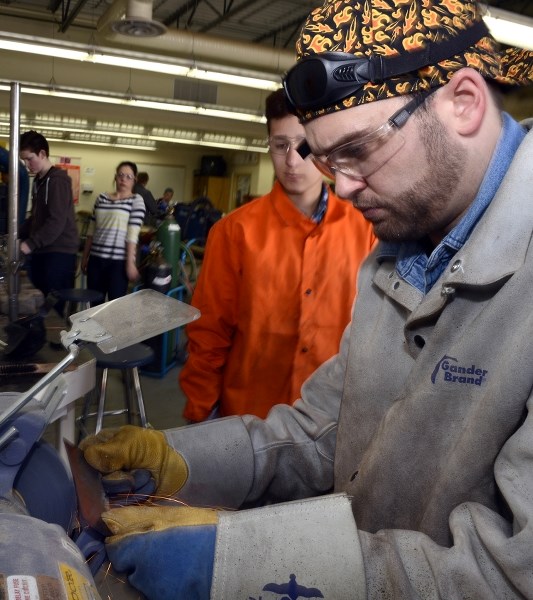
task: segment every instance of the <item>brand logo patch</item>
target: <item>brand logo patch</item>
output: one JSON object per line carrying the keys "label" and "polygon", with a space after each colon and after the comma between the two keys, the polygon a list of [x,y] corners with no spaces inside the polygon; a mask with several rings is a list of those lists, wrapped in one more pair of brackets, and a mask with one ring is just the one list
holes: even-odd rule
{"label": "brand logo patch", "polygon": [[440,373],[442,373],[443,380],[447,382],[460,384],[481,386],[486,380],[488,371],[476,364],[460,365],[457,359],[450,356],[444,355],[436,365],[431,376],[432,383],[435,384]]}
{"label": "brand logo patch", "polygon": [[[301,598],[322,598],[324,597],[322,593],[319,589],[306,587],[297,583],[295,574],[290,574],[289,578],[289,582],[280,584],[272,583],[267,584],[263,587],[263,591],[273,592],[274,594],[282,596],[281,600],[297,600]],[[256,600],[256,599],[250,596],[248,600]],[[257,599],[257,600],[261,600],[261,596]]]}

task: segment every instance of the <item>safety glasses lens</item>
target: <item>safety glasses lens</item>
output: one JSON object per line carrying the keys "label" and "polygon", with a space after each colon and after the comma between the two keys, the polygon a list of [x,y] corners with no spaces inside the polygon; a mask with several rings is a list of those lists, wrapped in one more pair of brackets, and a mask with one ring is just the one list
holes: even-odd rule
{"label": "safety glasses lens", "polygon": [[272,154],[286,155],[289,151],[291,147],[293,148],[297,148],[304,142],[305,138],[303,136],[294,138],[290,138],[283,136],[271,136],[268,141],[268,145],[269,149]]}
{"label": "safety glasses lens", "polygon": [[373,134],[371,138],[348,143],[336,149],[323,159],[314,159],[315,164],[320,171],[330,177],[334,177],[336,172],[352,178],[361,178],[370,176],[378,170],[394,156],[404,145],[405,139],[400,131],[396,128],[387,124],[382,127]]}

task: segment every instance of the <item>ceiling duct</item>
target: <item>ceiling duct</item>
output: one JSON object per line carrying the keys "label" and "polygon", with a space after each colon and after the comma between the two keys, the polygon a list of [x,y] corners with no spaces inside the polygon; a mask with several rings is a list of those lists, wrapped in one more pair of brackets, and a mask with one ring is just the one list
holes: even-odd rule
{"label": "ceiling duct", "polygon": [[161,23],[152,19],[153,4],[151,0],[128,0],[123,17],[111,22],[110,28],[113,32],[130,37],[138,38],[155,37],[162,35],[166,32],[166,27]]}
{"label": "ceiling duct", "polygon": [[[161,36],[148,38],[131,37],[127,40],[121,35],[117,35],[113,24],[122,19],[126,9],[126,0],[115,0],[98,21],[97,28],[111,44],[123,45],[127,42],[129,48],[135,47],[140,51],[155,53],[161,53],[176,57],[183,57],[194,60],[242,67],[273,74],[281,74],[288,70],[296,61],[295,52],[282,49],[206,35],[175,28],[170,28]],[[150,16],[152,11],[150,6]]]}

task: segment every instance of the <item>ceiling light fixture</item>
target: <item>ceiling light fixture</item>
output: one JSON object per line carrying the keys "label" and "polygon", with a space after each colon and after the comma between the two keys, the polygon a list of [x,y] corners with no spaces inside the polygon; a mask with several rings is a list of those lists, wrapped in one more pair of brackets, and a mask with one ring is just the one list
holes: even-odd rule
{"label": "ceiling light fixture", "polygon": [[19,52],[48,56],[58,59],[74,60],[84,62],[160,73],[168,75],[190,78],[269,91],[274,91],[280,87],[281,83],[279,76],[254,71],[204,63],[190,60],[182,60],[162,56],[131,51],[127,51],[127,55],[112,48],[99,47],[55,40],[33,36],[0,32],[0,50]]}
{"label": "ceiling light fixture", "polygon": [[[98,140],[94,140],[90,137],[84,140],[78,139],[66,139],[61,135],[51,132],[53,133],[47,134],[47,140],[51,142],[57,142],[71,144],[69,143],[88,145],[104,146],[106,147],[130,149],[141,151],[156,151],[157,149],[155,144],[151,146],[145,145],[137,145],[120,142],[111,141],[109,142],[103,142]],[[9,139],[9,127],[0,123],[0,138],[4,137]]]}
{"label": "ceiling light fixture", "polygon": [[483,18],[492,35],[500,42],[512,46],[523,48],[529,50],[533,50],[533,19],[526,16],[500,9],[486,6],[486,13]]}
{"label": "ceiling light fixture", "polygon": [[102,146],[109,148],[122,148],[135,150],[150,151],[156,151],[157,148],[154,146],[140,146],[121,143],[109,142],[104,142],[88,140],[69,139],[65,139],[61,137],[51,137],[47,137],[47,140],[51,142],[72,143],[83,145],[87,145]]}
{"label": "ceiling light fixture", "polygon": [[[244,112],[234,111],[227,107],[220,107],[200,106],[193,104],[148,97],[99,92],[94,93],[89,90],[51,85],[44,85],[21,82],[21,94],[53,96],[61,98],[126,106],[183,113],[188,114],[257,123],[266,123],[265,117],[255,112]],[[0,91],[10,91],[10,83],[4,80],[0,80]]]}
{"label": "ceiling light fixture", "polygon": [[[79,143],[127,148],[139,150],[155,150],[157,141],[173,144],[206,146],[219,148],[267,153],[266,140],[262,138],[248,138],[239,136],[190,130],[180,130],[156,127],[151,128],[147,127],[142,133],[126,130],[132,125],[117,123],[97,122],[92,125],[81,119],[64,118],[60,119],[46,115],[35,115],[31,117],[21,114],[21,125],[24,129],[31,128],[46,132],[47,139],[69,143]],[[0,136],[9,136],[9,114],[5,112],[0,112]]]}

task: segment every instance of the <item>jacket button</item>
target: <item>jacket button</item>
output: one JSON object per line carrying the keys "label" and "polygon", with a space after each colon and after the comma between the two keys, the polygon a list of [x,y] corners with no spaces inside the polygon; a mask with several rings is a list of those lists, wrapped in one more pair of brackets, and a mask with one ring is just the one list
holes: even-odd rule
{"label": "jacket button", "polygon": [[309,288],[307,289],[306,289],[305,293],[306,295],[310,295],[312,292],[313,291]]}
{"label": "jacket button", "polygon": [[308,347],[302,347],[301,352],[304,353],[308,352]]}
{"label": "jacket button", "polygon": [[461,260],[457,260],[452,264],[451,269],[452,274],[461,268]]}

